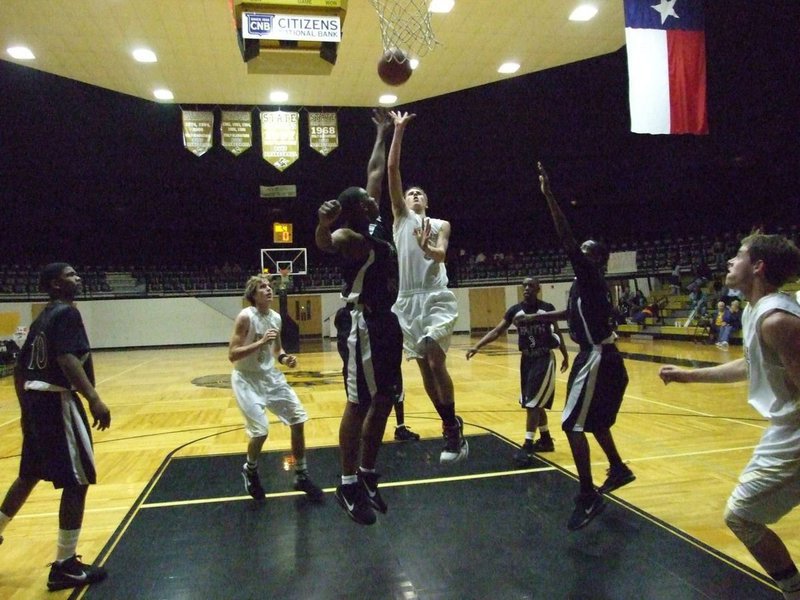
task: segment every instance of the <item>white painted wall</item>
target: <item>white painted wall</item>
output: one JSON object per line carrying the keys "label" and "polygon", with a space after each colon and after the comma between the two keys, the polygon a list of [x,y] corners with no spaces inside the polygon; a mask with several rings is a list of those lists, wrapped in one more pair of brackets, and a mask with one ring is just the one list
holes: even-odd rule
{"label": "white painted wall", "polygon": [[[77,305],[82,315],[92,347],[96,349],[205,344],[223,344],[229,341],[235,317],[242,308],[242,296],[217,296],[201,298],[184,297],[139,299],[78,300]],[[333,316],[342,304],[338,292],[321,293],[324,332],[334,338]],[[469,288],[452,289],[457,299],[459,315],[454,329],[458,332],[470,332]],[[569,282],[542,285],[542,298],[560,309],[565,307]],[[0,303],[3,311],[19,311],[20,326],[30,326],[33,304],[29,302]],[[504,286],[508,307],[516,301],[516,286]]]}

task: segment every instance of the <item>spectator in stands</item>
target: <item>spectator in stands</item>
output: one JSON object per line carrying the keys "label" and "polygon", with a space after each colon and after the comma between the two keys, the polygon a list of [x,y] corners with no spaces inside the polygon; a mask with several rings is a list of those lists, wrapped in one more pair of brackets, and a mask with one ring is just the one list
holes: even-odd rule
{"label": "spectator in stands", "polygon": [[725,324],[720,329],[718,339],[716,346],[724,350],[728,350],[730,336],[735,332],[741,330],[742,324],[741,318],[742,314],[739,300],[733,300],[728,311],[728,317]]}
{"label": "spectator in stands", "polygon": [[674,296],[680,294],[682,288],[681,285],[681,271],[682,267],[678,261],[675,261],[671,272],[670,279],[671,292]]}
{"label": "spectator in stands", "polygon": [[717,301],[717,308],[710,322],[710,336],[712,341],[716,341],[718,346],[720,346],[720,333],[723,327],[729,324],[730,314],[726,304],[722,301]]}
{"label": "spectator in stands", "polygon": [[653,318],[658,321],[661,320],[660,312],[666,305],[669,300],[665,297],[660,300],[655,300],[634,313],[628,320],[629,324],[644,325],[647,318]]}

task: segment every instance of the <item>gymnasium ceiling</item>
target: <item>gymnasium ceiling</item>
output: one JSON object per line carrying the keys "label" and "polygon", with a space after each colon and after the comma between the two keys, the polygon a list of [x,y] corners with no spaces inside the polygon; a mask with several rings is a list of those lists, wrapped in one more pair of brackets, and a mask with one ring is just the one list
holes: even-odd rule
{"label": "gymnasium ceiling", "polygon": [[[618,50],[624,45],[623,0],[588,0],[600,10],[589,22],[570,22],[567,16],[583,0],[457,0],[450,14],[431,14],[432,28],[440,44],[425,56],[407,84],[389,88],[376,77],[376,62],[382,51],[379,21],[369,0],[349,0],[336,64],[328,75],[249,74],[238,47],[229,0],[1,0],[0,5],[0,55],[4,60],[152,101],[154,88],[170,88],[177,104],[250,105],[276,104],[269,100],[269,93],[277,88],[289,94],[288,106],[375,106],[381,93],[394,93],[399,105],[567,64]],[[37,59],[23,62],[9,57],[4,49],[15,44],[29,46]],[[156,64],[135,63],[130,53],[138,46],[150,48],[159,57]],[[515,75],[498,74],[497,67],[508,60],[522,64]]]}

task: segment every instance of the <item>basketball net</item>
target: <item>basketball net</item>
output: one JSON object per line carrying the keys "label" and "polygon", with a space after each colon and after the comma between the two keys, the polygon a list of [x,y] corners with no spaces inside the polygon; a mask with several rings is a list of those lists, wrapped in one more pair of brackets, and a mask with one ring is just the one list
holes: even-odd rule
{"label": "basketball net", "polygon": [[276,283],[276,287],[278,291],[286,291],[290,278],[290,269],[282,267],[278,269],[279,278],[278,276]]}
{"label": "basketball net", "polygon": [[432,30],[428,8],[428,0],[370,0],[379,17],[383,46],[385,52],[396,48],[402,50],[408,57],[422,57],[435,47],[438,43]]}

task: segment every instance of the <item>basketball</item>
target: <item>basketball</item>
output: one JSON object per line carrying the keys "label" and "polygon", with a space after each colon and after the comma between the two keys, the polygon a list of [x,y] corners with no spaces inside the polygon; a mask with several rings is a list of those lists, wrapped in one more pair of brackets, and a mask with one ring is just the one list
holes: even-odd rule
{"label": "basketball", "polygon": [[412,71],[408,57],[401,49],[392,49],[385,52],[384,53],[378,63],[378,73],[381,80],[388,85],[396,86],[404,83],[410,78]]}

